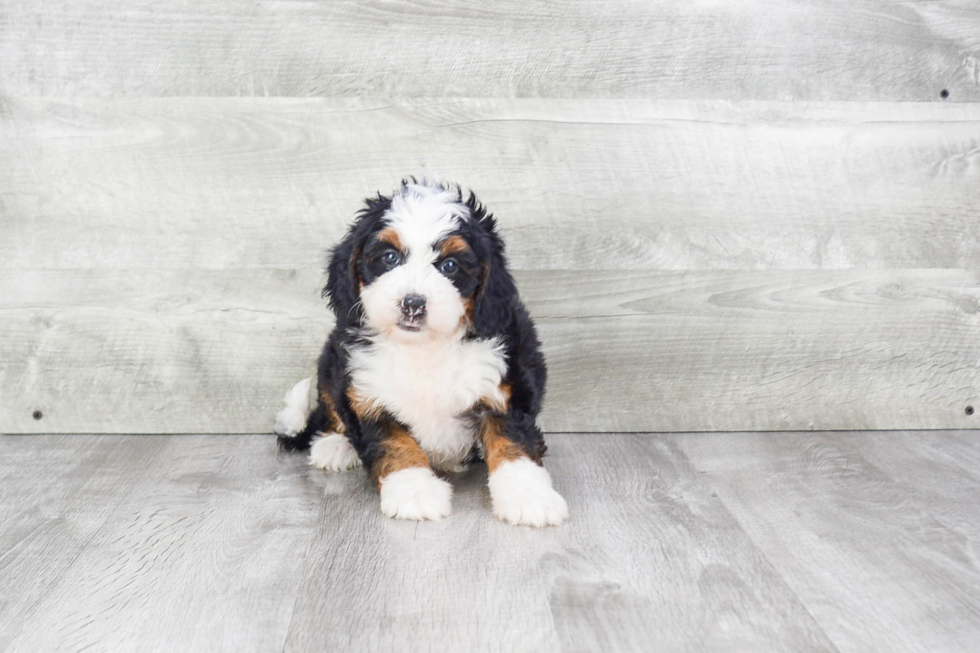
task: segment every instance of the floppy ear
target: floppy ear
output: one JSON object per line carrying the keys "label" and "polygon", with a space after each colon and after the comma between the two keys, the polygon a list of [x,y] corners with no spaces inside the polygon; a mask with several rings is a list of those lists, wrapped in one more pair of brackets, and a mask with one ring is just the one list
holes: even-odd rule
{"label": "floppy ear", "polygon": [[335,314],[338,324],[350,324],[360,320],[359,298],[360,290],[360,281],[357,268],[361,250],[372,232],[390,206],[391,199],[380,194],[375,198],[365,199],[365,208],[358,212],[355,222],[349,228],[343,240],[332,249],[327,264],[327,283],[322,292],[323,297],[328,299],[329,305]]}
{"label": "floppy ear", "polygon": [[507,268],[503,244],[496,232],[494,219],[490,216],[485,216],[477,223],[489,240],[489,254],[483,262],[483,278],[476,297],[473,312],[474,329],[482,336],[490,337],[504,333],[512,323],[514,316],[514,307],[518,299],[515,282]]}
{"label": "floppy ear", "polygon": [[355,235],[353,228],[343,240],[331,250],[327,268],[328,276],[327,283],[323,290],[323,296],[328,299],[329,306],[333,311],[339,323],[345,323],[357,320],[356,312],[352,310],[358,300],[358,282],[356,278]]}

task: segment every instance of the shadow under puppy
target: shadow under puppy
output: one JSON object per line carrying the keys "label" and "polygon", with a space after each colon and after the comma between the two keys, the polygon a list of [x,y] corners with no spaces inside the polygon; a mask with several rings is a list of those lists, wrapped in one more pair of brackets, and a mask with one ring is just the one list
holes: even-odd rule
{"label": "shadow under puppy", "polygon": [[445,518],[451,511],[452,486],[433,471],[458,471],[478,456],[487,462],[493,515],[509,523],[533,526],[557,525],[567,518],[568,509],[541,463],[546,447],[535,421],[543,398],[547,371],[536,332],[506,265],[503,246],[494,221],[471,192],[465,201],[459,186],[404,181],[392,195],[368,199],[343,240],[331,251],[325,292],[337,323],[320,356],[316,380],[302,380],[286,396],[286,407],[277,415],[276,429],[281,447],[292,450],[311,448],[311,463],[322,470],[341,471],[363,465],[379,485],[381,512],[390,517],[416,520]]}

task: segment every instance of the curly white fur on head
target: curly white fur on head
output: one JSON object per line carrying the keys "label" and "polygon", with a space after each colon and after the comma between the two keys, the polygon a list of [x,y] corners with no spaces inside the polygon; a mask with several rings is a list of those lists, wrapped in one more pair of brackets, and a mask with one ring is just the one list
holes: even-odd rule
{"label": "curly white fur on head", "polygon": [[[448,336],[459,332],[466,308],[453,283],[437,270],[435,265],[440,256],[437,244],[459,228],[470,215],[468,207],[462,202],[459,189],[441,184],[430,185],[424,182],[405,184],[392,198],[390,207],[384,216],[384,221],[396,234],[405,258],[400,265],[382,275],[361,291],[361,299],[367,325],[381,333],[405,340]],[[424,297],[426,309],[425,327],[417,333],[397,328],[401,317],[401,302],[409,294]]]}

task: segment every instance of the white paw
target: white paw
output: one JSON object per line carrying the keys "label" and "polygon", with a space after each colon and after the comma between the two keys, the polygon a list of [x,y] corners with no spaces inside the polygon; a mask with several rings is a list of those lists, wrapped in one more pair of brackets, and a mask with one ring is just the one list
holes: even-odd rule
{"label": "white paw", "polygon": [[362,465],[361,461],[356,451],[344,435],[336,433],[320,433],[312,444],[310,456],[310,464],[319,469],[336,472],[349,470]]}
{"label": "white paw", "polygon": [[315,386],[315,377],[310,377],[302,380],[294,385],[284,396],[286,406],[277,413],[274,432],[279,435],[293,438],[305,429],[307,420],[315,405],[315,397],[311,397],[312,390]]}
{"label": "white paw", "polygon": [[452,486],[447,482],[437,477],[428,467],[413,467],[394,472],[384,477],[381,481],[380,493],[381,501],[380,506],[382,513],[389,517],[410,520],[439,520],[450,515],[451,509]]}
{"label": "white paw", "polygon": [[514,525],[524,525],[536,527],[561,524],[568,516],[568,508],[564,498],[553,489],[550,476],[544,468],[527,458],[519,459],[502,463],[490,476],[488,482],[494,514],[497,518]]}

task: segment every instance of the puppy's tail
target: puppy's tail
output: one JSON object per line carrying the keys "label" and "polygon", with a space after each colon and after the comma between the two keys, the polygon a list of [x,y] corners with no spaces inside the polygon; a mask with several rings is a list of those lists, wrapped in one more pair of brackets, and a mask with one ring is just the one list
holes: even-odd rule
{"label": "puppy's tail", "polygon": [[306,450],[310,448],[314,435],[329,424],[331,415],[318,396],[316,385],[316,376],[300,380],[286,394],[284,398],[286,406],[276,414],[275,432],[278,437],[278,444],[282,449],[290,451]]}

